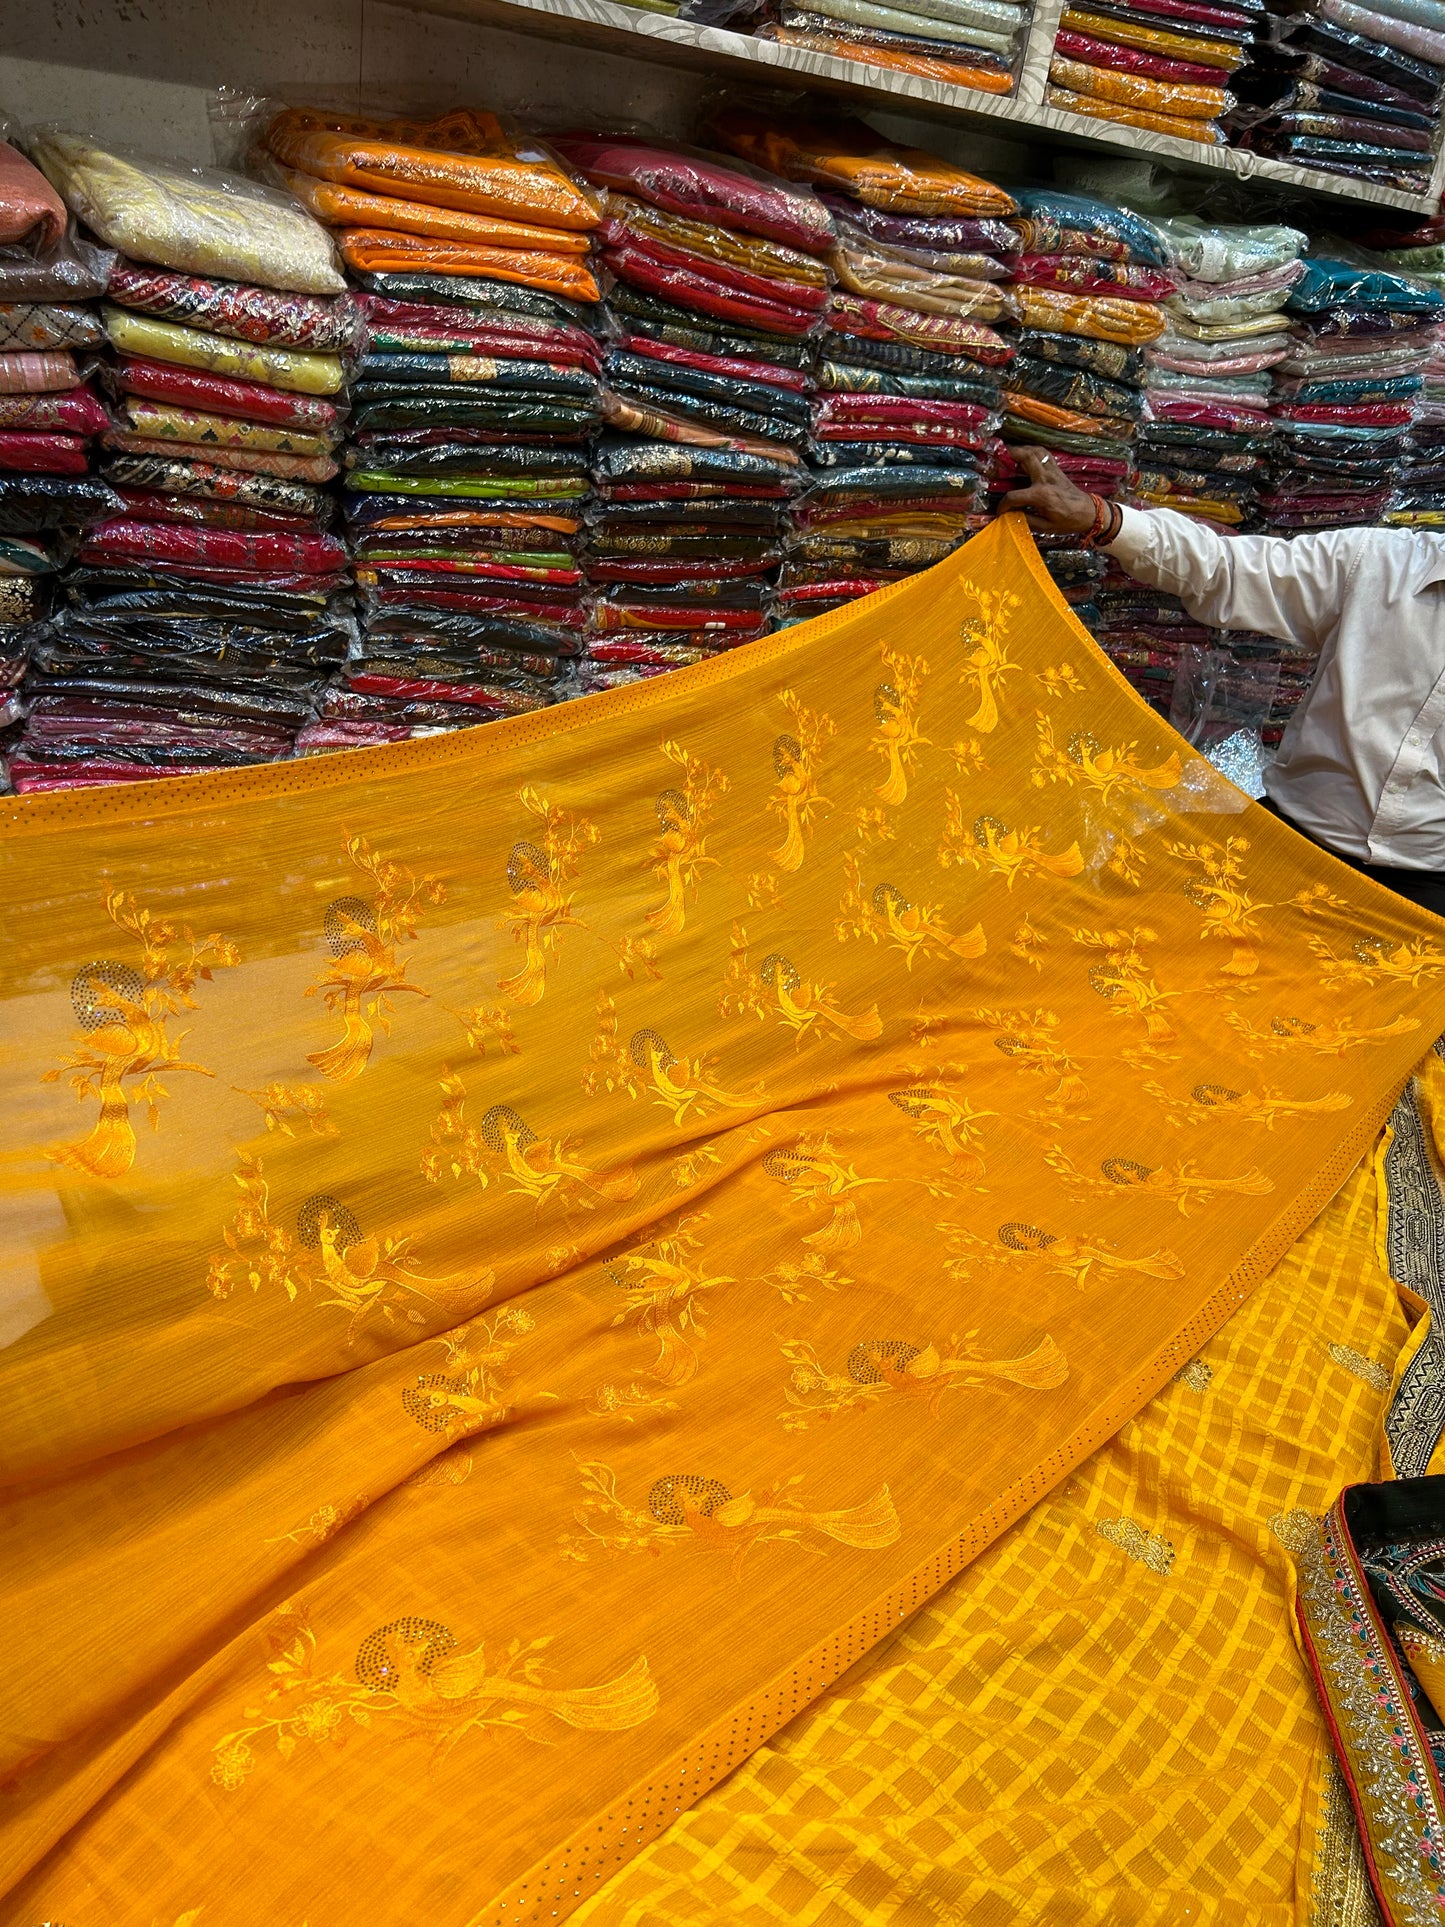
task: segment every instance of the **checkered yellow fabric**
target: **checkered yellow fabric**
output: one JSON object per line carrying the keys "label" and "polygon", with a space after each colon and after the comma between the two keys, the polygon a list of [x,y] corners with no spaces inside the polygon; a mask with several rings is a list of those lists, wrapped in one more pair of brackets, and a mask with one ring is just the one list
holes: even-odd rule
{"label": "checkered yellow fabric", "polygon": [[1329,1868],[1314,1866],[1327,1834],[1324,1728],[1291,1631],[1289,1546],[1307,1514],[1320,1512],[1343,1483],[1371,1476],[1390,1367],[1406,1336],[1406,1321],[1377,1256],[1377,1179],[1369,1159],[1240,1312],[1152,1404],[881,1648],[633,1861],[573,1917],[588,1927],[698,1927],[724,1921],[809,1927],[1007,1927],[1036,1922],[1091,1927],[1190,1922],[1190,1927],[1332,1927],[1349,1916],[1329,1898]]}

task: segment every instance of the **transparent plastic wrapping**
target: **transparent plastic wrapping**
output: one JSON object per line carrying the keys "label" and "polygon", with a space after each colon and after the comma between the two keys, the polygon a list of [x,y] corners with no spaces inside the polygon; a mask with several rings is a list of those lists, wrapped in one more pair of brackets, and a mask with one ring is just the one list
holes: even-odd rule
{"label": "transparent plastic wrapping", "polygon": [[107,291],[112,302],[159,318],[258,345],[276,345],[343,354],[356,347],[357,311],[349,297],[327,300],[303,294],[285,294],[262,288],[232,284],[145,266],[123,259],[116,262]]}
{"label": "transparent plastic wrapping", "polygon": [[0,138],[0,247],[21,249],[36,257],[53,251],[65,236],[68,218],[65,204],[47,178],[9,142]]}
{"label": "transparent plastic wrapping", "polygon": [[596,302],[600,297],[600,286],[584,258],[529,249],[497,248],[386,229],[348,228],[338,232],[338,245],[347,266],[365,275],[420,271],[446,276],[483,276],[542,290],[575,302]]}
{"label": "transparent plastic wrapping", "polygon": [[759,29],[758,38],[839,58],[996,95],[1010,94],[1015,86],[1012,71],[999,54],[941,41],[926,41],[860,25],[844,26],[821,15],[788,9],[781,24],[768,23]]}
{"label": "transparent plastic wrapping", "polygon": [[29,142],[35,158],[71,210],[104,242],[136,260],[206,276],[213,275],[280,290],[314,294],[340,294],[346,287],[328,233],[291,197],[233,173],[156,159],[128,147],[109,147],[51,124],[34,131]]}
{"label": "transparent plastic wrapping", "polygon": [[1090,294],[1118,294],[1151,302],[1160,301],[1175,292],[1176,281],[1160,271],[1126,262],[1104,261],[1076,253],[1023,253],[1016,260],[1014,274],[1016,286],[1053,287]]}
{"label": "transparent plastic wrapping", "polygon": [[0,247],[0,303],[67,302],[91,299],[104,294],[116,254],[79,236],[73,220],[60,243],[46,254],[37,256],[24,246]]}
{"label": "transparent plastic wrapping", "polygon": [[739,270],[756,281],[755,292],[768,293],[770,283],[776,283],[778,294],[807,306],[812,298],[803,294],[804,289],[825,290],[830,278],[826,263],[815,255],[759,237],[739,233],[719,224],[663,211],[616,191],[608,193],[600,238],[613,244],[630,237],[710,261],[721,267]]}
{"label": "transparent plastic wrapping", "polygon": [[664,212],[754,235],[813,255],[825,251],[833,242],[833,222],[818,197],[808,190],[752,167],[742,166],[698,150],[652,143],[641,137],[570,134],[555,137],[553,144],[567,161],[594,183],[635,196]]}
{"label": "transparent plastic wrapping", "polygon": [[557,254],[585,255],[590,245],[587,233],[457,209],[445,208],[329,182],[271,160],[265,175],[295,197],[318,220],[330,228],[387,230],[449,242],[517,250],[535,249]]}
{"label": "transparent plastic wrapping", "polygon": [[339,356],[274,346],[260,346],[228,339],[109,305],[102,311],[108,337],[119,353],[168,362],[299,393],[327,396],[339,393],[345,385],[345,368]]}
{"label": "transparent plastic wrapping", "polygon": [[52,349],[86,349],[101,346],[105,339],[104,329],[95,311],[88,307],[35,304],[2,304],[0,308],[0,351],[42,351]]}
{"label": "transparent plastic wrapping", "polygon": [[1015,211],[1015,201],[1003,189],[926,151],[894,145],[859,121],[782,123],[776,116],[729,108],[717,117],[714,131],[727,149],[785,178],[829,185],[873,206],[901,214],[975,218],[1007,215]]}
{"label": "transparent plastic wrapping", "polygon": [[1187,644],[1181,647],[1170,700],[1169,723],[1222,774],[1253,799],[1264,795],[1263,772],[1269,758],[1263,735],[1270,723],[1279,681],[1279,662],[1265,657],[1237,657],[1222,647]]}
{"label": "transparent plastic wrapping", "polygon": [[622,280],[694,313],[782,335],[799,336],[811,334],[818,326],[827,290],[802,287],[796,300],[785,298],[795,284],[781,284],[630,234],[608,245],[603,256],[606,267]]}
{"label": "transparent plastic wrapping", "polygon": [[950,13],[970,16],[965,22],[930,12],[930,0],[906,8],[887,4],[885,0],[810,0],[811,10],[845,34],[855,27],[885,32],[897,38],[932,45],[940,49],[939,58],[948,57],[941,50],[954,45],[963,59],[975,47],[1004,60],[1012,56],[1023,17],[1020,8],[961,4],[950,5]]}
{"label": "transparent plastic wrapping", "polygon": [[934,271],[869,242],[848,240],[841,242],[830,257],[840,285],[855,294],[916,309],[922,312],[994,322],[1017,319],[1017,307],[1010,293],[996,282]]}
{"label": "transparent plastic wrapping", "polygon": [[1219,86],[1182,83],[1121,71],[1114,71],[1063,57],[1056,52],[1051,64],[1051,78],[1056,85],[1082,94],[1147,112],[1187,119],[1210,120],[1225,114],[1235,105],[1234,96]]}
{"label": "transparent plastic wrapping", "polygon": [[267,384],[233,379],[145,357],[124,357],[104,374],[107,384],[112,390],[217,415],[228,415],[320,433],[334,430],[345,413],[336,404],[319,397],[284,392]]}
{"label": "transparent plastic wrapping", "polygon": [[1026,244],[1032,252],[1093,255],[1097,258],[1131,261],[1153,268],[1167,269],[1170,254],[1161,233],[1152,221],[1103,199],[1052,188],[1014,190],[1018,209],[1030,225],[1022,229]]}
{"label": "transparent plastic wrapping", "polygon": [[1225,136],[1215,122],[1170,116],[1080,93],[1052,83],[1045,90],[1045,104],[1073,113],[1140,128],[1147,131],[1201,144],[1224,144]]}
{"label": "transparent plastic wrapping", "polygon": [[1231,40],[1195,37],[1147,24],[1136,17],[1095,15],[1085,6],[1066,5],[1061,16],[1063,29],[1106,41],[1116,41],[1127,47],[1222,70],[1228,72],[1241,65],[1243,48]]}
{"label": "transparent plastic wrapping", "polygon": [[1127,47],[1063,28],[1055,36],[1054,53],[1066,60],[1081,62],[1117,74],[1133,74],[1157,80],[1215,87],[1221,86],[1221,70],[1191,61],[1175,59]]}
{"label": "transparent plastic wrapping", "polygon": [[253,104],[256,125],[265,124],[259,142],[281,164],[327,181],[401,199],[583,232],[598,224],[598,197],[574,178],[545,144],[517,132],[494,113],[463,108],[433,119],[372,117],[262,102]]}
{"label": "transparent plastic wrapping", "polygon": [[1129,345],[1143,345],[1158,338],[1165,331],[1166,319],[1156,304],[1122,298],[1071,293],[1060,289],[1039,287],[1020,287],[1015,290],[1023,327],[1046,332],[1073,334]]}
{"label": "transparent plastic wrapping", "polygon": [[[1004,365],[1014,353],[1008,342],[988,324],[965,318],[926,314],[912,308],[840,292],[834,294],[828,309],[828,325],[842,334],[884,341],[896,341],[939,354],[954,353],[987,365]],[[1020,290],[1020,296],[1043,291]]]}
{"label": "transparent plastic wrapping", "polygon": [[70,350],[57,349],[35,352],[16,351],[0,353],[0,394],[35,394],[59,392],[78,387],[83,377],[82,367]]}

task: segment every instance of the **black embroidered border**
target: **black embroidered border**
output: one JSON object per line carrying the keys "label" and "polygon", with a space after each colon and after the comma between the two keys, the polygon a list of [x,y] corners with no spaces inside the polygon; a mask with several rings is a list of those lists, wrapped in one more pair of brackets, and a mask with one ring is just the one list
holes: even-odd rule
{"label": "black embroidered border", "polygon": [[1404,1373],[1386,1420],[1386,1433],[1397,1478],[1422,1477],[1445,1430],[1445,1193],[1412,1082],[1406,1086],[1391,1118],[1393,1137],[1384,1163],[1388,1195],[1387,1250],[1391,1276],[1426,1300],[1431,1316],[1431,1330]]}

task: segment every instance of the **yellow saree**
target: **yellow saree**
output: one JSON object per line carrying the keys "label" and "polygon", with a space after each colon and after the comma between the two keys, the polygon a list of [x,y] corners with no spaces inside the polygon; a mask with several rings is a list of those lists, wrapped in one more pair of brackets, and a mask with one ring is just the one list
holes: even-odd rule
{"label": "yellow saree", "polygon": [[929,574],[697,670],[453,739],[245,773],[5,805],[0,1419],[11,1678],[0,1758],[0,1921],[290,1926],[423,1921],[461,1927],[560,1919],[1115,1433],[1199,1351],[1339,1189],[1445,1018],[1445,956],[1434,921],[1346,872],[1249,805],[1140,704],[1069,617],[1020,526],[1004,522]]}

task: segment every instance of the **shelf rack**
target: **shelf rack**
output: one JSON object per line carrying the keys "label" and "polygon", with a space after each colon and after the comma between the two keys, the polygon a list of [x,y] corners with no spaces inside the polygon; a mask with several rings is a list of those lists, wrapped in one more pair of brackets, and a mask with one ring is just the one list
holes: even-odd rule
{"label": "shelf rack", "polygon": [[1001,135],[1052,136],[1057,144],[1132,155],[1146,154],[1197,173],[1226,176],[1333,201],[1409,210],[1423,218],[1439,210],[1445,155],[1438,161],[1429,195],[1420,196],[1228,147],[1211,147],[1077,115],[1046,105],[1043,95],[1061,0],[1047,0],[1036,10],[1017,92],[1001,97],[780,44],[739,32],[697,24],[604,0],[399,0],[411,10],[503,28],[508,31],[785,90],[803,90],[838,95],[860,108],[884,109]]}

